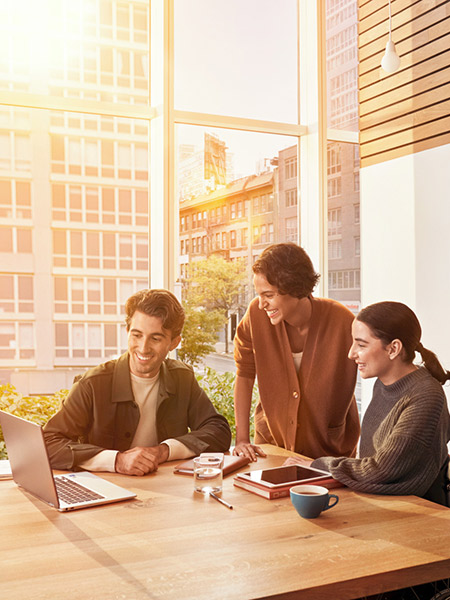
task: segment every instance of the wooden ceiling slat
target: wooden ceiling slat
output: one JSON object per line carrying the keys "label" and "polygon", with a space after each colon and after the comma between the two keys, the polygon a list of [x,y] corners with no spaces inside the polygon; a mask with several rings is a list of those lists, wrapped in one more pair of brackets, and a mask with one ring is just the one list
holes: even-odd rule
{"label": "wooden ceiling slat", "polygon": [[[435,55],[450,49],[450,25],[448,21],[444,21],[427,31],[424,31],[417,35],[399,44],[394,45],[402,61],[401,66],[402,69],[427,59]],[[376,55],[370,57],[369,59],[359,63],[359,71],[360,75],[359,84],[359,88],[364,88],[372,83],[374,75],[373,70],[379,68],[384,52],[384,46],[383,49]],[[377,80],[379,75],[377,72]]]}
{"label": "wooden ceiling slat", "polygon": [[450,131],[450,116],[435,121],[414,127],[407,130],[392,134],[379,139],[361,144],[364,149],[364,155],[369,155],[378,152],[382,152],[386,149],[404,146],[408,144],[416,143],[422,140],[427,139],[445,132]]}
{"label": "wooden ceiling slat", "polygon": [[[401,92],[402,96],[410,95],[434,86],[439,84],[434,83],[434,77],[440,78],[439,72],[450,66],[450,51],[449,47],[450,37],[450,33],[445,40],[443,37],[440,42],[433,46],[433,53],[430,58],[427,56],[428,52],[424,49],[419,49],[415,56],[422,59],[415,64],[410,60],[408,65],[403,64],[401,69],[395,73],[391,74],[385,73],[379,65],[378,70],[378,80],[373,80],[372,84],[360,89],[359,96],[359,102],[362,104],[376,98],[382,105],[389,104],[394,100],[381,100],[382,96],[389,94],[397,95],[399,90],[406,86],[410,86],[410,92]],[[445,48],[448,51],[441,54],[434,51]],[[426,82],[420,81],[425,78],[428,78]],[[364,108],[364,113],[371,109]]]}
{"label": "wooden ceiling slat", "polygon": [[449,83],[440,87],[429,90],[427,92],[408,97],[391,105],[385,107],[381,107],[367,115],[360,116],[360,129],[361,133],[371,128],[376,128],[385,123],[396,120],[404,115],[408,115],[417,111],[441,104],[446,105],[447,114],[450,113],[449,107],[446,102],[450,95],[450,81],[448,78]]}
{"label": "wooden ceiling slat", "polygon": [[[448,0],[437,0],[431,3],[422,0],[421,2],[414,4],[409,3],[402,11],[392,15],[392,35],[394,42],[400,41],[409,37],[417,31],[428,27],[440,20],[445,19],[448,14]],[[374,26],[369,30],[360,34],[359,45],[362,51],[368,50],[370,53],[370,49],[378,39],[388,35],[389,27],[388,11],[386,11],[386,16],[385,20]]]}
{"label": "wooden ceiling slat", "polygon": [[[375,2],[370,2],[370,5],[365,10],[360,9],[358,13],[360,32],[362,34],[381,23],[388,21],[389,15],[389,0],[382,0],[378,3],[378,7],[375,11]],[[393,0],[391,7],[393,17],[405,10],[410,9],[416,4],[424,4],[423,0]],[[438,0],[433,0],[430,2],[425,2],[432,8]]]}
{"label": "wooden ceiling slat", "polygon": [[[378,140],[381,142],[389,136],[400,136],[401,133],[409,132],[413,135],[412,139],[416,139],[416,133],[423,130],[419,129],[426,126],[429,131],[433,130],[438,132],[442,131],[443,120],[449,117],[450,113],[450,99],[435,105],[430,106],[399,117],[380,124],[376,127],[370,128],[360,132],[360,143],[367,144]],[[391,141],[395,138],[391,137]],[[422,131],[422,138],[424,136]]]}
{"label": "wooden ceiling slat", "polygon": [[409,144],[399,148],[386,148],[381,153],[369,154],[363,154],[364,150],[364,146],[361,147],[361,167],[365,167],[380,163],[381,162],[409,155],[416,152],[420,152],[429,149],[442,145],[450,143],[450,133],[445,132],[437,136]]}
{"label": "wooden ceiling slat", "polygon": [[[444,8],[440,6],[439,19],[435,22],[423,27],[410,26],[409,34],[401,38],[397,36],[397,32],[393,32],[393,40],[396,46],[397,53],[401,57],[420,47],[433,41],[449,33],[448,17]],[[385,46],[388,40],[387,32],[384,37],[375,40],[364,48],[360,48],[358,54],[361,76],[372,69],[380,62],[385,50]]]}

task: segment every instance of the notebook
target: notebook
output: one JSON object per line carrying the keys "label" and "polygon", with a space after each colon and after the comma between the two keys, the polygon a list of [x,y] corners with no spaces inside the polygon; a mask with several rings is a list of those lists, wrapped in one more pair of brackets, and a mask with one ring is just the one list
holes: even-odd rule
{"label": "notebook", "polygon": [[[223,477],[247,465],[251,462],[250,458],[238,456],[226,455],[224,456],[223,471]],[[193,459],[190,459],[178,464],[174,468],[174,472],[181,474],[193,475],[194,467]]]}
{"label": "notebook", "polygon": [[60,511],[66,511],[135,498],[136,494],[114,484],[88,472],[67,473],[59,475],[53,475],[41,426],[6,412],[0,410],[0,424],[2,428],[14,481],[25,490]]}

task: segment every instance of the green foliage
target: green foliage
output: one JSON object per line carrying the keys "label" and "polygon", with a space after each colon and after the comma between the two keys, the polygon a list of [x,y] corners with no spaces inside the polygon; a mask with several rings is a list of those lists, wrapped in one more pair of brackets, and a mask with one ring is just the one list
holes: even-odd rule
{"label": "green foliage", "polygon": [[[10,384],[0,385],[0,409],[34,422],[43,425],[56,413],[69,390],[61,390],[50,396],[25,396],[21,394]],[[208,395],[218,412],[227,418],[231,428],[234,441],[236,433],[233,396],[235,379],[235,374],[230,372],[220,373],[211,368],[207,367],[204,374],[196,374],[198,382]],[[250,428],[251,440],[254,434],[253,415],[258,397],[257,385],[255,385],[253,391]],[[7,458],[6,450],[3,435],[0,428],[0,459]]]}
{"label": "green foliage", "polygon": [[[183,289],[183,297],[188,306],[203,309],[203,314],[215,312],[221,315],[223,319],[222,323],[225,327],[225,351],[228,352],[228,343],[227,324],[230,312],[241,308],[238,301],[243,290],[246,277],[246,269],[242,260],[229,261],[215,255],[212,255],[206,259],[190,263],[187,275],[182,281]],[[189,362],[195,365],[198,361],[193,351],[195,344],[188,339],[193,332],[198,336],[198,331],[194,326],[189,329],[189,324],[186,332],[186,325],[183,336],[186,346],[191,348]],[[213,334],[217,335],[219,327]],[[209,352],[206,352],[201,356],[205,356]]]}
{"label": "green foliage", "polygon": [[[200,385],[205,391],[220,414],[226,417],[229,423],[232,432],[233,440],[235,440],[236,434],[236,430],[234,410],[234,393],[235,374],[230,372],[218,373],[213,369],[207,367],[204,375],[198,373],[196,377]],[[250,426],[250,438],[253,439],[254,433],[254,427],[253,416],[259,393],[256,383],[253,390]]]}
{"label": "green foliage", "polygon": [[238,308],[237,297],[242,291],[246,274],[245,266],[241,260],[229,261],[217,256],[213,255],[207,259],[194,262],[190,264],[189,275],[183,282],[189,301],[194,304],[208,308],[219,310],[227,316],[229,311]]}
{"label": "green foliage", "polygon": [[[61,390],[50,396],[24,396],[17,391],[14,386],[10,384],[0,385],[0,409],[28,420],[43,425],[56,413],[65,397],[67,396],[69,390]],[[0,427],[0,459],[8,458],[7,456],[3,434]]]}
{"label": "green foliage", "polygon": [[218,339],[218,332],[224,323],[224,317],[217,311],[208,311],[203,308],[194,306],[188,301],[183,301],[186,318],[183,330],[181,346],[178,352],[178,358],[183,361],[193,366],[197,365],[203,357],[216,350],[214,345]]}

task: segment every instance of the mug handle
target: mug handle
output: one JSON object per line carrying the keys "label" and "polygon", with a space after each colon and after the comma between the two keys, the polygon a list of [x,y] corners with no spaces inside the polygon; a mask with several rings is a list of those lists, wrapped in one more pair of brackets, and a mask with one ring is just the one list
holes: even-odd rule
{"label": "mug handle", "polygon": [[[338,502],[339,501],[339,497],[337,495],[333,494],[329,494],[327,506],[322,510],[327,510],[335,506]],[[335,500],[331,505],[330,502],[333,499],[335,499]]]}

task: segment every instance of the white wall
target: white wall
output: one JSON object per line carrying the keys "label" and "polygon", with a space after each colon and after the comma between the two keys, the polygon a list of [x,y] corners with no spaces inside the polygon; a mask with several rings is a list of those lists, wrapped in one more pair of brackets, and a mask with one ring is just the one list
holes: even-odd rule
{"label": "white wall", "polygon": [[[392,300],[404,302],[415,311],[422,326],[422,343],[435,352],[446,369],[450,369],[450,145],[443,146],[361,169],[361,268],[362,306],[381,300]],[[363,382],[363,410],[370,399],[371,382]],[[448,383],[445,391],[450,399]]]}

